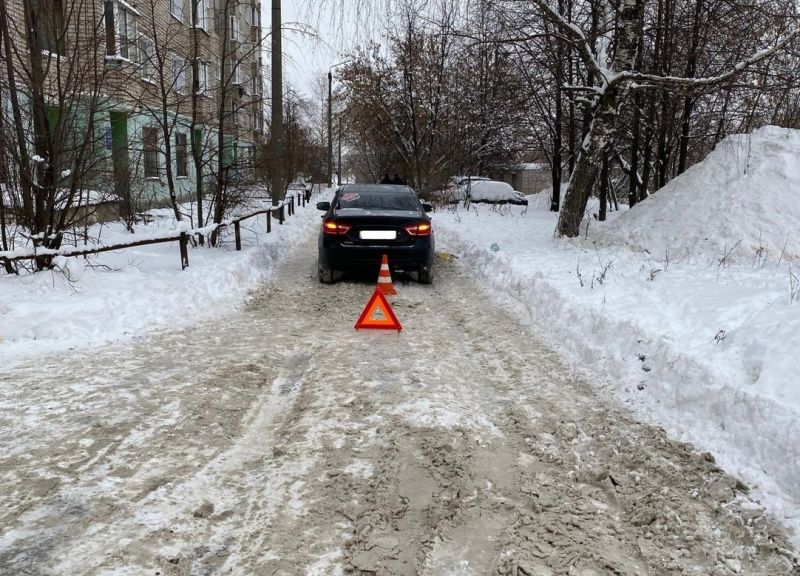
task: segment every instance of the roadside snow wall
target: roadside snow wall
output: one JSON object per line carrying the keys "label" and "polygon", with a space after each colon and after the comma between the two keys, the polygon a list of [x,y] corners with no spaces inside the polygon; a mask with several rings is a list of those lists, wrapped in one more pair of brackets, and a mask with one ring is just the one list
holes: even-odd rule
{"label": "roadside snow wall", "polygon": [[767,126],[746,135],[733,135],[725,138],[705,160],[693,166],[643,202],[635,206],[595,238],[601,243],[629,245],[632,249],[647,250],[655,256],[662,257],[668,252],[671,258],[697,258],[708,263],[732,251],[731,258],[751,257],[759,250],[777,261],[784,249],[783,259],[800,259],[800,131]]}

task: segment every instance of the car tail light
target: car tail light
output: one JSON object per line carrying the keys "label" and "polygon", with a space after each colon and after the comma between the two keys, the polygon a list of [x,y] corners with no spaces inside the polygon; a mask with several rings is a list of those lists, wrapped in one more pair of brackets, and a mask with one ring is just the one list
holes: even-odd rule
{"label": "car tail light", "polygon": [[323,230],[325,234],[334,235],[343,235],[347,233],[351,228],[351,226],[337,221],[332,219],[328,219],[323,222]]}
{"label": "car tail light", "polygon": [[432,229],[431,222],[423,222],[425,221],[405,226],[404,228],[407,233],[412,236],[430,236]]}

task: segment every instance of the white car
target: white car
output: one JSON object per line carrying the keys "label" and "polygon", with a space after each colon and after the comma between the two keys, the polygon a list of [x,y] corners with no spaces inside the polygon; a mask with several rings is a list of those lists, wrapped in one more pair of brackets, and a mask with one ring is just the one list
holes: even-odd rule
{"label": "white car", "polygon": [[472,180],[457,187],[452,193],[455,202],[463,202],[469,194],[470,202],[474,202],[527,205],[528,201],[523,194],[513,189],[513,187],[505,182],[483,179],[478,181]]}
{"label": "white car", "polygon": [[457,187],[465,185],[469,182],[486,181],[490,181],[491,179],[487,177],[479,176],[475,176],[464,175],[460,176],[454,176],[450,178],[450,182],[449,186]]}

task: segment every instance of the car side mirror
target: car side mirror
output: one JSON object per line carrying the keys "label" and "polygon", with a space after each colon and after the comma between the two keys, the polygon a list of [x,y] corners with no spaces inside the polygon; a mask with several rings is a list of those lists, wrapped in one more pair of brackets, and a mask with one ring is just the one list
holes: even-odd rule
{"label": "car side mirror", "polygon": [[331,204],[327,201],[317,202],[316,206],[318,210],[326,211],[330,209]]}
{"label": "car side mirror", "polygon": [[423,210],[427,213],[433,211],[433,207],[431,204],[427,203],[422,203]]}

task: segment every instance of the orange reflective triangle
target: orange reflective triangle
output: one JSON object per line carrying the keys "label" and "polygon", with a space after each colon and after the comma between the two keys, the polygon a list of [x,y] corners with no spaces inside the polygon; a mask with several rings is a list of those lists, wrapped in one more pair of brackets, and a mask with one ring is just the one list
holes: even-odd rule
{"label": "orange reflective triangle", "polygon": [[358,330],[363,328],[370,329],[393,329],[399,332],[402,328],[389,303],[380,288],[376,288],[354,327]]}

